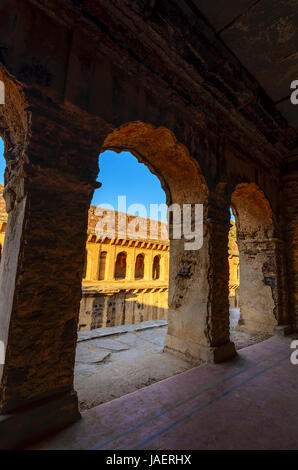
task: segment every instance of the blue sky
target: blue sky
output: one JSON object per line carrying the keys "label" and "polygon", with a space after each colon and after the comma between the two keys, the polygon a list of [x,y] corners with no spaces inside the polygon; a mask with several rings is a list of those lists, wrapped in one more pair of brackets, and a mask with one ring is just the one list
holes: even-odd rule
{"label": "blue sky", "polygon": [[106,151],[99,156],[99,166],[100,170],[98,180],[103,185],[95,193],[91,204],[99,205],[112,204],[117,211],[118,205],[118,196],[126,196],[126,202],[127,208],[134,203],[142,204],[146,207],[148,218],[150,214],[150,204],[157,204],[166,203],[166,197],[158,178],[150,172],[146,165],[139,163],[137,159],[128,152],[122,152],[118,154],[112,151]]}
{"label": "blue sky", "polygon": [[[92,204],[97,205],[102,205],[111,204],[116,211],[118,207],[118,196],[126,196],[127,207],[136,203],[143,204],[146,208],[149,217],[150,211],[150,204],[157,204],[166,203],[166,197],[159,180],[156,176],[152,174],[144,164],[140,164],[135,157],[128,152],[121,152],[121,155],[111,151],[106,151],[100,155],[99,160],[100,173],[98,179],[102,184],[101,188],[95,191]],[[3,156],[4,148],[2,139],[0,137],[0,184],[3,184],[4,180],[5,161]]]}

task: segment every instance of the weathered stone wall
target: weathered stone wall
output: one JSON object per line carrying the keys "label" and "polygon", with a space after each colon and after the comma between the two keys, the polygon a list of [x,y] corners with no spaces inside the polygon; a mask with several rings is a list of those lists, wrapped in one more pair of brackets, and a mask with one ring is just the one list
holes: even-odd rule
{"label": "weathered stone wall", "polygon": [[133,324],[150,320],[163,319],[167,319],[168,307],[168,288],[160,286],[142,288],[136,285],[134,289],[114,291],[111,287],[109,293],[89,290],[83,292],[81,303],[79,326],[80,331],[117,326],[127,324]]}
{"label": "weathered stone wall", "polygon": [[278,323],[278,303],[277,299],[278,281],[278,274],[276,264],[276,246],[278,242],[272,219],[272,211],[267,200],[255,184],[242,184],[237,186],[232,196],[232,204],[235,213],[240,259],[240,314],[239,329],[272,334],[274,328]]}
{"label": "weathered stone wall", "polygon": [[[169,241],[163,237],[167,236],[166,224],[158,223],[158,240],[150,240],[150,226],[156,222],[146,218],[141,227],[146,228],[145,232],[138,232],[136,239],[128,239],[126,231],[123,239],[118,238],[121,234],[118,229],[117,220],[117,212],[107,211],[104,219],[113,221],[116,215],[116,232],[117,238],[110,239],[107,232],[102,238],[98,238],[95,234],[96,225],[101,218],[97,215],[96,206],[91,206],[89,210],[86,249],[87,255],[85,272],[86,276],[83,280],[83,289],[80,307],[79,330],[85,330],[102,327],[115,326],[154,319],[166,319],[168,312],[169,251]],[[235,306],[236,290],[239,286],[239,256],[236,238],[235,225],[232,221],[232,227],[229,233],[229,298],[231,306]],[[126,280],[119,282],[114,282],[114,267],[116,256],[120,252],[125,252],[132,261],[128,266]],[[138,291],[135,276],[134,266],[138,254],[144,255],[145,259],[144,279],[139,281],[139,285],[146,283],[146,288],[139,289],[142,293]],[[3,188],[0,184],[0,218],[3,222],[3,232],[0,232],[0,242],[3,246],[7,216],[4,199],[2,195]],[[160,265],[160,277],[153,283],[153,261],[155,256],[158,256]],[[106,307],[119,303],[118,299],[122,299],[122,313],[113,319],[112,311]],[[99,282],[100,261],[102,252],[106,253],[104,278]],[[134,281],[135,289],[130,291],[127,280]],[[156,287],[163,281],[164,286],[160,288]],[[118,293],[122,288],[126,289],[123,293]],[[105,296],[109,298],[105,304]],[[131,219],[126,217],[127,222]],[[126,291],[131,293],[125,295]],[[104,309],[108,310],[103,314]]]}
{"label": "weathered stone wall", "polygon": [[[97,281],[102,281],[109,282],[115,280],[115,268],[117,257],[120,253],[124,253],[126,257],[125,281],[136,279],[136,260],[138,255],[142,255],[144,260],[144,268],[143,279],[147,281],[153,281],[153,262],[156,255],[159,259],[160,271],[159,279],[166,281],[169,279],[169,241],[167,237],[166,223],[159,223],[157,238],[154,239],[150,238],[150,227],[155,225],[155,221],[148,219],[144,219],[144,234],[141,229],[130,236],[126,229],[120,233],[117,225],[115,233],[112,234],[107,231],[97,232],[95,228],[98,222],[101,218],[94,215],[95,209],[93,205],[89,211],[88,227],[86,249],[86,254],[85,275],[83,281],[83,285],[88,285]],[[105,253],[105,267],[103,279],[99,279],[101,263],[101,253]],[[116,211],[111,211],[105,218],[106,219],[119,215]],[[136,217],[120,214],[127,221]]]}
{"label": "weathered stone wall", "polygon": [[[92,205],[89,210],[88,217],[88,235],[97,235],[97,238],[102,238],[132,239],[148,240],[164,242],[168,242],[168,238],[167,223],[134,215]],[[112,229],[112,233],[108,232]]]}
{"label": "weathered stone wall", "polygon": [[[130,238],[126,231],[120,230],[117,223],[116,232],[112,235],[105,231],[102,236],[98,238],[96,228],[99,217],[95,215],[96,209],[92,206],[89,212],[88,235],[86,247],[86,256],[85,277],[83,281],[83,288],[79,319],[79,330],[86,330],[95,328],[108,327],[150,320],[167,318],[168,302],[169,260],[169,240],[164,238],[167,234],[165,224],[159,224],[158,239],[150,239],[150,225],[155,222],[144,218],[144,227],[135,234],[135,238]],[[125,255],[126,263],[124,279],[116,280],[116,261],[120,254]],[[141,255],[144,261],[143,274],[141,278],[137,278],[136,264],[137,258]],[[154,279],[153,268],[155,256],[159,261],[159,277]],[[105,221],[118,217],[118,213],[110,211],[105,216]],[[123,214],[119,214],[126,222],[134,217]],[[102,255],[104,252],[104,270],[101,269]],[[100,272],[103,279],[98,278]]]}

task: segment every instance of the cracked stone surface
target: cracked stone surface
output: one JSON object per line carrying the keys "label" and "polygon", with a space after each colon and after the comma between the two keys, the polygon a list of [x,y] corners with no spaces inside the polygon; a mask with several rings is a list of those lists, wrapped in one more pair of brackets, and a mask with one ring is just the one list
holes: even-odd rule
{"label": "cracked stone surface", "polygon": [[89,364],[99,363],[106,359],[110,354],[109,352],[102,350],[99,348],[93,347],[90,345],[81,345],[79,344],[76,350],[76,362],[80,363]]}
{"label": "cracked stone surface", "polygon": [[[121,344],[119,340],[118,341],[113,339],[105,338],[101,338],[103,339],[94,339],[87,342],[89,344],[93,347],[111,350],[112,351],[123,351],[129,349],[129,346],[124,346],[126,345]],[[83,344],[85,343],[80,343]]]}
{"label": "cracked stone surface", "polygon": [[151,328],[155,328],[163,326],[167,326],[167,320],[151,320],[135,324],[121,325],[121,326],[105,328],[100,329],[96,329],[88,331],[78,332],[78,343],[95,338],[99,338],[103,337],[116,335],[132,331],[149,329]]}

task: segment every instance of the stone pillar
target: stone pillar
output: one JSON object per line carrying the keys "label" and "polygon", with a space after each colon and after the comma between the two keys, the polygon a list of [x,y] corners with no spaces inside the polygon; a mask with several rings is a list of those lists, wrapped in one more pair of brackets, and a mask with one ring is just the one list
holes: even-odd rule
{"label": "stone pillar", "polygon": [[102,328],[106,328],[108,325],[107,324],[109,303],[110,297],[111,296],[106,294],[104,297],[103,315],[102,326]]}
{"label": "stone pillar", "polygon": [[284,205],[285,221],[284,230],[286,243],[285,245],[286,267],[287,308],[288,310],[288,320],[291,329],[297,332],[298,328],[298,167],[298,163],[294,163],[286,169],[283,182],[284,194]]}
{"label": "stone pillar", "polygon": [[274,299],[275,305],[275,313],[277,321],[277,324],[274,328],[274,333],[283,336],[291,333],[295,327],[294,322],[289,313],[287,303],[287,286],[286,269],[287,263],[286,256],[286,252],[284,240],[278,239],[275,245],[275,261],[277,277],[276,289],[272,293]]}
{"label": "stone pillar", "polygon": [[116,247],[114,244],[110,243],[108,246],[108,256],[107,277],[106,281],[113,281],[114,279],[115,270],[116,254]]}
{"label": "stone pillar", "polygon": [[230,213],[228,201],[219,190],[218,193],[210,195],[208,207],[207,231],[208,231],[207,241],[209,252],[209,262],[208,277],[209,289],[207,305],[206,333],[207,341],[206,347],[202,348],[201,358],[210,362],[220,362],[232,358],[236,353],[234,343],[230,342],[229,294],[229,272],[228,249],[228,241],[230,226]]}
{"label": "stone pillar", "polygon": [[149,258],[148,267],[148,280],[153,280],[153,265],[154,255],[153,250],[150,250],[150,253],[148,257]]}
{"label": "stone pillar", "polygon": [[61,119],[51,120],[39,110],[36,114],[32,108],[31,138],[27,148],[18,155],[13,168],[6,176],[6,185],[4,193],[8,214],[5,249],[0,274],[0,340],[4,341],[6,352],[5,363],[1,371],[0,405],[1,415],[0,420],[1,448],[13,447],[26,439],[57,429],[79,418],[76,394],[73,389],[73,374],[86,238],[88,211],[96,182],[98,149],[92,148],[90,136],[85,140],[78,129],[72,129],[68,123],[62,126]]}
{"label": "stone pillar", "polygon": [[169,268],[168,263],[169,253],[166,251],[161,255],[160,260],[160,279],[162,280],[169,281]]}
{"label": "stone pillar", "polygon": [[[95,265],[95,279],[96,281],[99,280],[100,271],[101,267],[101,255],[102,251],[106,251],[102,249],[102,247],[101,243],[97,243],[96,246],[96,253],[95,260],[96,258]],[[104,273],[104,279],[106,276],[106,272]],[[106,271],[106,265],[105,267],[105,270]]]}
{"label": "stone pillar", "polygon": [[90,252],[87,247],[87,260],[86,273],[86,277],[85,279],[89,281],[92,280],[92,276],[93,260],[92,256]]}
{"label": "stone pillar", "polygon": [[144,272],[144,280],[148,280],[148,281],[152,280],[152,270],[153,256],[153,252],[152,250],[148,251],[147,249],[145,256],[144,263],[145,261]]}
{"label": "stone pillar", "polygon": [[269,334],[272,334],[277,323],[278,307],[278,282],[276,260],[276,247],[280,242],[278,239],[266,238],[253,239],[250,234],[244,238],[239,240],[240,280],[240,317],[237,329],[244,331]]}
{"label": "stone pillar", "polygon": [[126,259],[126,275],[125,280],[128,281],[134,281],[135,279],[135,265],[136,259],[135,250],[132,252],[129,251],[124,249],[123,251],[126,251],[127,254]]}
{"label": "stone pillar", "polygon": [[229,303],[228,296],[229,292],[228,245],[228,236],[230,224],[229,204],[226,199],[217,195],[211,195],[204,211],[204,237],[202,249],[195,251],[184,251],[184,240],[171,240],[170,257],[169,313],[168,318],[168,333],[165,340],[165,350],[189,360],[194,363],[201,360],[219,363],[236,355],[234,344],[229,341]]}
{"label": "stone pillar", "polygon": [[240,317],[237,329],[250,332],[272,334],[274,330],[285,322],[285,310],[282,295],[284,278],[283,241],[279,235],[282,230],[277,208],[273,208],[261,189],[254,183],[241,183],[235,188],[231,198],[231,202],[236,218],[237,238],[239,251],[240,273]]}

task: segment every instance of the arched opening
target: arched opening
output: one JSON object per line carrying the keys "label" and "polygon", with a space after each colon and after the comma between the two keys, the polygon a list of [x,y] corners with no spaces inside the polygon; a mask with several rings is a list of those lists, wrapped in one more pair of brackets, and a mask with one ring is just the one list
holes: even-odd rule
{"label": "arched opening", "polygon": [[[278,293],[278,281],[276,261],[276,241],[271,207],[263,192],[253,183],[243,183],[236,186],[231,199],[232,208],[235,219],[236,240],[239,251],[239,266],[234,272],[235,279],[239,278],[238,292],[235,292],[235,300],[240,308],[240,316],[237,329],[245,332],[259,334],[266,336],[273,334],[273,329],[277,325]],[[237,298],[236,294],[239,298],[239,306]]]}
{"label": "arched opening", "polygon": [[[238,324],[240,315],[240,288],[239,290],[240,282],[239,255],[237,239],[236,227],[235,218],[232,209],[230,210],[231,216],[231,227],[229,233],[228,251],[229,261],[229,300],[230,322],[230,327],[233,331]],[[233,340],[235,342],[234,337]]]}
{"label": "arched opening", "polygon": [[154,280],[158,280],[160,277],[160,256],[156,255],[153,260],[152,273],[152,279]]}
{"label": "arched opening", "polygon": [[105,251],[101,251],[100,254],[99,265],[99,269],[98,280],[105,280],[106,278],[106,272],[107,256],[107,252]]}
{"label": "arched opening", "polygon": [[127,258],[127,254],[124,252],[120,252],[117,256],[115,264],[115,275],[114,273],[115,280],[119,280],[124,279],[126,278]]}
{"label": "arched opening", "polygon": [[[130,188],[140,188],[136,200],[128,201],[127,205],[140,202],[148,209],[146,217],[137,209],[134,213],[129,210],[123,220],[120,210],[114,210],[117,200],[101,196],[96,202],[101,210],[94,206],[95,196],[92,202],[89,219],[92,225],[87,238],[89,253],[95,253],[101,246],[107,254],[105,282],[100,284],[98,279],[85,280],[83,284],[83,296],[81,304],[80,323],[87,325],[82,333],[86,339],[87,329],[99,328],[104,329],[121,327],[120,336],[113,339],[111,346],[117,348],[117,361],[121,358],[122,348],[126,349],[123,355],[133,354],[134,361],[121,366],[119,362],[113,372],[119,383],[126,383],[126,375],[135,370],[146,371],[152,354],[158,354],[159,364],[150,375],[151,380],[157,381],[190,367],[190,362],[178,360],[179,366],[168,353],[163,352],[165,339],[170,331],[171,348],[176,341],[175,332],[180,322],[184,322],[185,341],[196,343],[199,335],[203,336],[205,332],[193,324],[194,307],[203,287],[200,283],[207,281],[203,258],[197,263],[198,251],[185,249],[185,239],[171,238],[171,231],[177,220],[171,212],[170,236],[166,228],[167,220],[161,212],[156,218],[151,217],[150,209],[143,200],[148,189],[152,203],[172,205],[193,204],[204,202],[208,192],[195,162],[190,157],[185,147],[179,144],[171,132],[164,128],[157,128],[141,123],[133,123],[116,130],[106,138],[99,160],[99,180],[102,185],[94,194],[103,195],[107,186],[114,187],[116,196],[127,194],[121,186],[125,180]],[[139,180],[132,167],[121,168],[121,162],[125,161],[128,153],[138,166],[144,167],[149,174],[148,187],[143,180]],[[78,378],[75,385],[81,401],[88,396],[83,407],[88,407],[89,396],[83,381]],[[88,346],[85,341],[78,345],[76,371],[81,367],[80,358]],[[92,407],[98,401],[108,401],[103,395],[104,390],[97,390],[92,399]],[[121,394],[138,388],[139,373],[134,372],[135,382],[123,389]],[[110,158],[113,162],[111,166],[112,178],[108,180],[105,171],[105,158]],[[92,342],[93,346],[105,345],[104,331],[100,331],[101,339]],[[163,195],[163,200],[154,200],[155,191],[159,192],[158,185]],[[162,370],[163,357],[169,357],[170,365]],[[154,322],[149,332],[143,322]],[[113,384],[108,389],[117,397]],[[116,213],[115,225],[110,221]],[[188,182],[188,188],[183,182],[184,177]],[[111,350],[109,358],[115,357]]]}
{"label": "arched opening", "polygon": [[145,260],[145,256],[142,254],[138,254],[136,258],[135,265],[135,279],[137,280],[144,279]]}

